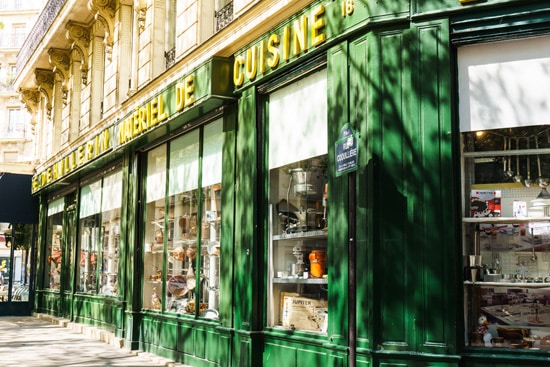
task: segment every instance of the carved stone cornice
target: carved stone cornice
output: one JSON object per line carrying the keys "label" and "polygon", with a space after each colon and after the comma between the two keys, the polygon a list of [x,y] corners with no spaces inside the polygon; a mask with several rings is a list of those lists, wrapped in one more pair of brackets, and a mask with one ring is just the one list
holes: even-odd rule
{"label": "carved stone cornice", "polygon": [[69,21],[65,26],[66,30],[67,28],[66,37],[71,43],[71,49],[78,51],[81,56],[81,60],[85,60],[88,55],[91,37],[90,36],[90,27],[85,24],[73,21]]}
{"label": "carved stone cornice", "polygon": [[40,99],[40,92],[36,89],[30,89],[18,88],[18,92],[20,95],[20,100],[25,106],[27,110],[32,116],[31,122],[34,124],[36,121],[35,117],[38,110]]}
{"label": "carved stone cornice", "polygon": [[48,117],[51,118],[52,103],[52,99],[54,86],[54,72],[48,69],[35,69],[35,82],[38,86],[38,90],[44,94],[46,98],[46,108]]}
{"label": "carved stone cornice", "polygon": [[87,57],[89,55],[90,39],[91,41],[90,31],[90,27],[85,24],[73,21],[69,21],[66,25],[67,32],[66,37],[71,43],[71,49],[79,54],[80,59],[79,60],[81,64],[80,66],[81,74],[81,78],[83,85],[87,85],[87,76],[88,72]]}
{"label": "carved stone cornice", "polygon": [[70,76],[69,72],[70,68],[70,50],[55,48],[51,48],[48,50],[49,58],[49,63],[53,68],[53,73],[58,73],[61,75],[64,85]]}
{"label": "carved stone cornice", "polygon": [[148,5],[148,0],[134,0],[134,9],[137,14],[137,21],[138,27],[140,32],[144,30],[145,29],[146,21],[146,16]]}
{"label": "carved stone cornice", "polygon": [[88,0],[88,8],[94,16],[95,20],[100,22],[103,26],[105,30],[105,36],[104,41],[106,49],[106,53],[110,56],[114,42],[114,28],[115,20],[116,0]]}

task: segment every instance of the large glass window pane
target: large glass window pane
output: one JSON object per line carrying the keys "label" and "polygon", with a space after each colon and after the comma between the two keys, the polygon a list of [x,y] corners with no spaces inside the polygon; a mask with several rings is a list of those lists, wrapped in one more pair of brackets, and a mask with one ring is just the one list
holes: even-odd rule
{"label": "large glass window pane", "polygon": [[100,219],[101,197],[101,179],[91,184],[82,187],[80,194],[79,228],[80,246],[79,269],[78,273],[79,291],[89,293],[97,293],[97,267],[100,243],[101,225]]}
{"label": "large glass window pane", "polygon": [[204,132],[202,176],[201,245],[200,258],[201,269],[199,303],[201,310],[200,316],[211,318],[218,318],[219,292],[220,262],[221,252],[220,236],[221,226],[221,192],[222,166],[223,124],[220,120],[205,127]]}
{"label": "large glass window pane", "polygon": [[64,199],[62,197],[48,204],[46,228],[46,264],[45,269],[46,273],[44,279],[44,287],[51,289],[59,289],[60,287],[62,262],[62,244]]}
{"label": "large glass window pane", "polygon": [[540,347],[541,338],[550,338],[550,196],[547,191],[550,174],[550,128],[545,125],[487,130],[463,133],[464,211],[463,225],[464,233],[463,245],[465,293],[467,301],[467,319],[468,341],[470,346],[513,348]]}
{"label": "large glass window pane", "polygon": [[199,129],[174,140],[170,144],[169,185],[169,214],[168,229],[169,233],[168,244],[168,260],[167,264],[168,274],[166,278],[166,311],[172,311],[182,313],[194,313],[194,298],[197,286],[197,247],[198,233],[199,194],[198,189],[199,179]]}
{"label": "large glass window pane", "polygon": [[326,333],[328,319],[327,238],[327,129],[326,106],[326,71],[321,71],[272,93],[269,97],[269,207],[270,226],[268,287],[268,326]]}
{"label": "large glass window pane", "polygon": [[101,217],[102,221],[101,234],[101,254],[100,283],[99,285],[101,294],[109,296],[116,296],[118,292],[119,255],[120,245],[120,220],[122,200],[122,172],[119,171],[103,178],[103,183]]}
{"label": "large glass window pane", "polygon": [[122,202],[122,171],[117,171],[80,188],[79,228],[80,248],[80,254],[78,261],[77,277],[78,281],[78,291],[93,294],[97,293],[109,296],[116,296],[118,291],[119,254],[120,238],[120,214]]}
{"label": "large glass window pane", "polygon": [[162,310],[162,300],[163,260],[165,237],[164,239],[166,176],[166,145],[162,145],[150,151],[147,155],[146,189],[145,198],[145,224],[144,267],[143,272],[144,276],[143,299],[143,307],[147,309],[158,310]]}
{"label": "large glass window pane", "polygon": [[[146,224],[145,239],[143,308],[213,318],[218,317],[219,280],[221,197],[221,181],[222,167],[221,163],[223,136],[222,120],[218,120],[205,126],[190,132],[148,153],[146,191]],[[163,183],[168,190],[165,196],[158,188],[159,181]],[[148,188],[153,182],[156,188]]]}
{"label": "large glass window pane", "polygon": [[548,42],[548,37],[542,37],[465,46],[458,49],[458,77],[459,81],[463,203],[463,268],[466,345],[473,347],[487,347],[511,349],[550,349],[550,196],[547,190],[550,174],[550,127],[546,122],[550,109],[542,86],[549,77],[548,70],[550,59],[544,47]]}

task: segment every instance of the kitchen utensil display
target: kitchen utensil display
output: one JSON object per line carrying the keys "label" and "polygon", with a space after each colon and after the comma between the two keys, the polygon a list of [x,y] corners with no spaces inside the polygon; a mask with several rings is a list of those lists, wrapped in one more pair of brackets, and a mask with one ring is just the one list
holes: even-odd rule
{"label": "kitchen utensil display", "polygon": [[[511,156],[507,156],[504,161],[504,169],[505,177],[509,178],[513,177],[514,173],[511,168],[511,162],[512,158]],[[505,140],[505,150],[504,148],[505,152],[508,145],[508,150],[511,151],[511,146],[512,138],[504,138]]]}
{"label": "kitchen utensil display", "polygon": [[[520,154],[516,155],[516,174],[513,178],[514,182],[520,183],[523,182],[523,177],[520,173],[520,159],[519,155]],[[519,138],[516,138],[516,150],[519,150]]]}
{"label": "kitchen utensil display", "polygon": [[[527,177],[524,182],[524,185],[527,187],[532,187],[533,183],[533,182],[530,175],[530,154],[528,154],[527,157]],[[530,140],[531,139],[527,138],[527,149],[529,152],[530,148]]]}
{"label": "kitchen utensil display", "polygon": [[[537,158],[538,176],[535,182],[542,188],[547,187],[549,182],[548,178],[542,177],[541,168],[540,156],[541,155],[537,154]],[[535,142],[536,148],[538,151],[539,147],[538,140],[538,136],[535,136]]]}

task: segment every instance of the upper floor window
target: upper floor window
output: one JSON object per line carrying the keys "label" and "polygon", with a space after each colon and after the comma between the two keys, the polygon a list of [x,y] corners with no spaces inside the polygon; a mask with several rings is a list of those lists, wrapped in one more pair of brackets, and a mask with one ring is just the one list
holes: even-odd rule
{"label": "upper floor window", "polygon": [[18,138],[23,138],[25,133],[25,128],[24,115],[22,109],[18,108],[10,108],[8,111],[7,137]]}

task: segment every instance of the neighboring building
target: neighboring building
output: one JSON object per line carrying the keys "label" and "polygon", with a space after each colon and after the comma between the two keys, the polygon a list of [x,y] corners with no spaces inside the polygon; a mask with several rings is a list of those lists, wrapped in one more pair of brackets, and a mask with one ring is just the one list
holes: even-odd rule
{"label": "neighboring building", "polygon": [[14,81],[17,75],[16,66],[18,53],[42,8],[44,0],[13,1],[4,0],[0,2],[0,204],[2,208],[0,212],[0,314],[29,314],[33,302],[29,297],[29,289],[32,285],[31,279],[34,275],[34,269],[31,265],[31,260],[34,253],[32,245],[38,218],[36,200],[29,191],[34,168],[40,160],[34,143],[35,129],[31,116],[25,111],[25,106],[20,100],[20,95],[14,87]]}
{"label": "neighboring building", "polygon": [[37,127],[40,159],[31,189],[40,202],[35,311],[101,327],[123,339],[126,347],[155,353],[194,366],[520,366],[545,366],[550,356],[550,207],[546,188],[550,174],[550,107],[545,87],[550,84],[550,7],[547,1],[488,0],[300,1],[50,0],[18,55],[16,83]]}
{"label": "neighboring building", "polygon": [[20,101],[19,93],[12,87],[16,76],[16,69],[17,55],[21,46],[32,28],[44,1],[40,0],[18,1],[0,1],[0,131],[0,172],[6,172],[33,174],[34,167],[38,160],[33,142],[34,136],[34,128],[29,114],[25,112],[25,106]]}

